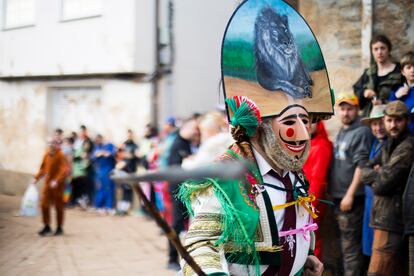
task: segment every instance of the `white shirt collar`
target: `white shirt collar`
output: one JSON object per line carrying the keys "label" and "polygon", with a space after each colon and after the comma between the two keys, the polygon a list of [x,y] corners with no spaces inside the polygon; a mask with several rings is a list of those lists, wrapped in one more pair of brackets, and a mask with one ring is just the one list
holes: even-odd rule
{"label": "white shirt collar", "polygon": [[[252,147],[255,158],[257,162],[258,167],[263,178],[269,171],[273,170],[273,169],[269,164],[257,150],[253,147]],[[284,170],[283,173],[283,177],[289,172]]]}

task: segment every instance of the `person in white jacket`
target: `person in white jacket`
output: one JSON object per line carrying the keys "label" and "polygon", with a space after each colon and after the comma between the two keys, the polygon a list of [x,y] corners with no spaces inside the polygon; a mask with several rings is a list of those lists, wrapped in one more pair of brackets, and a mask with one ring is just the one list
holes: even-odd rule
{"label": "person in white jacket", "polygon": [[228,126],[225,118],[221,112],[213,111],[208,113],[202,118],[199,126],[201,134],[201,144],[199,149],[196,154],[192,155],[184,160],[182,166],[183,168],[190,169],[209,164],[222,154],[234,141],[231,135],[228,130]]}

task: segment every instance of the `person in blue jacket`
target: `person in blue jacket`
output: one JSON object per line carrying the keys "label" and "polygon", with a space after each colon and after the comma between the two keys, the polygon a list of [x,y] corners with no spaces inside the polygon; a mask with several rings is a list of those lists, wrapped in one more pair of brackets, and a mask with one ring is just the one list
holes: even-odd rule
{"label": "person in blue jacket", "polygon": [[113,144],[109,143],[104,143],[103,135],[97,135],[95,142],[95,147],[92,156],[93,161],[96,173],[96,193],[95,202],[96,208],[100,209],[104,209],[109,213],[113,211],[114,205],[115,186],[114,182],[110,178],[110,172],[114,169],[116,161],[115,160],[116,148]]}
{"label": "person in blue jacket", "polygon": [[[410,51],[404,55],[401,59],[401,66],[402,74],[405,78],[405,83],[399,89],[392,93],[389,99],[390,101],[399,100],[403,101],[407,106],[410,113],[414,113],[414,52]],[[409,129],[412,134],[414,134],[414,120],[412,119],[409,124]]]}
{"label": "person in blue jacket", "polygon": [[[380,153],[385,141],[387,137],[385,128],[383,120],[384,115],[385,105],[374,105],[369,117],[361,119],[361,123],[366,125],[370,127],[373,135],[375,138],[371,146],[369,160],[373,159]],[[365,201],[363,221],[362,238],[362,251],[364,256],[366,256],[367,266],[369,263],[369,259],[372,255],[373,233],[374,233],[373,229],[369,226],[373,201],[374,194],[371,187],[369,185],[365,185]]]}

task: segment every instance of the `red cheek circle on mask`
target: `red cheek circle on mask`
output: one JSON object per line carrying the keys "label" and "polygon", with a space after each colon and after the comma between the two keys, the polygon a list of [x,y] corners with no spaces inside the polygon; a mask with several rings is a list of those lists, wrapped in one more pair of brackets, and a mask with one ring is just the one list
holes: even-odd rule
{"label": "red cheek circle on mask", "polygon": [[294,134],[294,130],[292,128],[288,128],[286,132],[287,137],[292,137]]}

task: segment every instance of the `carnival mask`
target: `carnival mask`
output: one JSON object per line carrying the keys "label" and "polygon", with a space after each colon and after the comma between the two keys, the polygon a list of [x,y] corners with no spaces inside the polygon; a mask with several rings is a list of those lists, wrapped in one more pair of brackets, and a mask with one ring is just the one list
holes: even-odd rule
{"label": "carnival mask", "polygon": [[280,169],[297,171],[301,169],[306,160],[310,144],[309,141],[310,137],[309,133],[310,121],[308,113],[303,107],[297,105],[286,108],[279,116],[263,120],[261,128],[260,142],[266,154]]}

